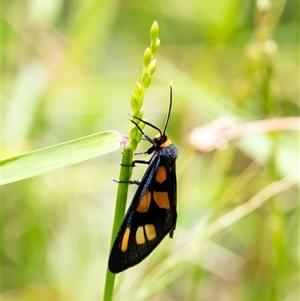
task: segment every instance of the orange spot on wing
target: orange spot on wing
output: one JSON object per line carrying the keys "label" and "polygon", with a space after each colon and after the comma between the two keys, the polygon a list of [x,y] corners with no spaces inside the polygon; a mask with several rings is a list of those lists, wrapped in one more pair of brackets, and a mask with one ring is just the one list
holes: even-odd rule
{"label": "orange spot on wing", "polygon": [[139,244],[143,244],[147,241],[145,239],[144,228],[143,226],[139,226],[136,232],[136,243]]}
{"label": "orange spot on wing", "polygon": [[141,199],[139,204],[136,210],[136,211],[144,213],[148,211],[151,199],[151,194],[149,190],[146,190],[146,191],[142,198]]}
{"label": "orange spot on wing", "polygon": [[127,250],[128,246],[129,237],[130,233],[130,229],[131,228],[127,227],[124,233],[122,240],[121,247],[121,251],[124,252]]}
{"label": "orange spot on wing", "polygon": [[156,176],[156,181],[160,183],[163,183],[167,178],[166,170],[164,166],[160,166],[157,171]]}
{"label": "orange spot on wing", "polygon": [[[146,243],[146,238],[147,237],[147,241],[152,240],[156,238],[156,232],[155,228],[153,224],[147,224],[143,226],[139,226],[136,232],[136,243],[140,245]],[[146,235],[146,236],[145,238],[145,233]]]}
{"label": "orange spot on wing", "polygon": [[147,224],[145,225],[145,229],[146,235],[148,240],[154,240],[152,239],[156,238],[156,232],[155,228],[153,224]]}
{"label": "orange spot on wing", "polygon": [[160,208],[166,209],[170,209],[170,204],[168,194],[167,192],[156,191],[155,190],[153,195],[156,203]]}

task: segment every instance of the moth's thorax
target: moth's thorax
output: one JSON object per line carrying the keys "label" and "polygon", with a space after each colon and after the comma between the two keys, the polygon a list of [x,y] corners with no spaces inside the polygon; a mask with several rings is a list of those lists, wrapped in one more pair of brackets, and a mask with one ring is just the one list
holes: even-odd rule
{"label": "moth's thorax", "polygon": [[168,139],[160,145],[160,148],[164,148],[170,146],[172,143],[170,139]]}

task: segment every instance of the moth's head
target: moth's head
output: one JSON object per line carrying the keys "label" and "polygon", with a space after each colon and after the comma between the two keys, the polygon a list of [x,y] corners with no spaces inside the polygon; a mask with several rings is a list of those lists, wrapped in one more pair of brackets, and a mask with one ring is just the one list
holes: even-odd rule
{"label": "moth's head", "polygon": [[159,134],[155,136],[152,141],[153,141],[154,147],[157,149],[159,149],[167,147],[172,144],[171,140],[166,137],[168,136]]}

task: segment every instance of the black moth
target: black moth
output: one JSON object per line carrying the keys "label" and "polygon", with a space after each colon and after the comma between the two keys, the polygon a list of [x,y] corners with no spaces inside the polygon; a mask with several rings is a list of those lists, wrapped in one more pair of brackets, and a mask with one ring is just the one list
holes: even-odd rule
{"label": "black moth", "polygon": [[[132,117],[159,131],[159,134],[152,138],[144,134],[138,124],[131,120],[143,134],[143,139],[150,142],[153,145],[143,153],[153,155],[150,161],[143,161],[139,160],[133,161],[133,166],[137,163],[149,164],[149,165],[141,181],[131,203],[118,232],[112,247],[108,263],[109,269],[112,273],[119,273],[139,263],[149,255],[154,250],[167,234],[172,238],[176,225],[177,216],[176,205],[177,190],[176,183],[176,166],[177,150],[173,143],[168,139],[165,133],[171,112],[172,104],[172,86],[170,86],[170,103],[165,125],[163,132],[155,126],[137,117]],[[135,181],[130,183],[137,183]]]}

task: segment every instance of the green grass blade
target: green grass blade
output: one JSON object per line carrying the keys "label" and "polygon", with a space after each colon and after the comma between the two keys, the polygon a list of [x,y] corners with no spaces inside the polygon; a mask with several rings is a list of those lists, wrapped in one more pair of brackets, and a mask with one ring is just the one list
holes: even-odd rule
{"label": "green grass blade", "polygon": [[[121,163],[122,162],[120,171],[119,180],[123,182],[118,184],[118,187],[113,228],[111,242],[111,246],[112,246],[117,233],[125,213],[126,202],[128,193],[128,187],[129,183],[124,183],[124,181],[129,181],[131,177],[132,169],[127,167],[132,163],[132,158],[137,145],[142,140],[142,134],[137,129],[135,125],[131,124],[128,144],[126,146],[123,151]],[[144,66],[143,70],[141,83],[136,82],[134,86],[130,101],[132,111],[132,115],[141,118],[143,117],[143,113],[142,106],[145,93],[149,87],[151,82],[151,78],[156,68],[156,60],[154,57],[160,45],[160,39],[158,38],[159,32],[158,22],[154,21],[150,30],[150,41],[151,39],[150,47],[146,48],[143,59]],[[111,273],[107,267],[103,301],[109,301],[113,300],[113,295],[115,279],[115,274]]]}
{"label": "green grass blade", "polygon": [[1,185],[25,179],[45,173],[55,169],[71,165],[99,156],[112,152],[118,149],[124,140],[121,134],[116,131],[106,131],[80,138],[45,148],[26,153],[0,161],[1,175]]}

